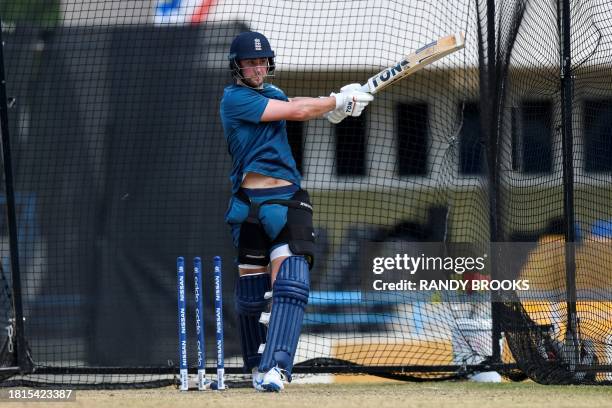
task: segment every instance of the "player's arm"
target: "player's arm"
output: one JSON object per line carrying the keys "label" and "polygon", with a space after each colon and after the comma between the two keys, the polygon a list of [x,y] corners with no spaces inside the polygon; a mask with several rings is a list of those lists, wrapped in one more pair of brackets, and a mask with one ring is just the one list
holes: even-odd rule
{"label": "player's arm", "polygon": [[270,99],[262,115],[260,120],[264,122],[284,120],[295,121],[305,121],[322,116],[324,114],[336,108],[336,99],[332,96],[323,98],[308,98],[306,97],[294,98],[289,101],[283,101],[274,99]]}
{"label": "player's arm", "polygon": [[373,96],[369,94],[356,89],[359,84],[350,84],[352,85],[343,87],[339,93],[333,93],[328,97],[313,98],[303,97],[292,98],[288,101],[283,101],[274,99],[270,99],[260,119],[263,122],[284,120],[297,121],[305,121],[320,117],[327,113],[332,112],[340,119],[332,123],[336,123],[348,116],[359,116],[368,103],[373,100]]}

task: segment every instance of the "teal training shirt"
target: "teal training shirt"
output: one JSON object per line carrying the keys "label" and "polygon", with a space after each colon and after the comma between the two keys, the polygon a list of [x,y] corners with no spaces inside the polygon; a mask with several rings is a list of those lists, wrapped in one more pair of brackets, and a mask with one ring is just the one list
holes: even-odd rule
{"label": "teal training shirt", "polygon": [[286,121],[260,122],[261,117],[270,99],[288,101],[287,96],[276,86],[265,83],[263,89],[254,89],[239,85],[232,85],[225,88],[223,97],[221,102],[220,113],[229,152],[232,158],[232,170],[230,176],[232,184],[232,192],[237,193],[245,173],[252,172],[290,181],[296,185],[300,185],[301,176],[296,166],[287,137],[286,126]]}

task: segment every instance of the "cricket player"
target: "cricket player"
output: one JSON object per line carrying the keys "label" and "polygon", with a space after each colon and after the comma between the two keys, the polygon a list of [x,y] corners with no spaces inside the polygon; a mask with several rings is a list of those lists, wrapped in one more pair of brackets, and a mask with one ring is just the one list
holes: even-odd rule
{"label": "cricket player", "polygon": [[239,278],[235,290],[235,303],[239,320],[242,351],[245,369],[253,373],[253,387],[259,391],[281,391],[284,387],[283,382],[291,380],[291,373],[304,313],[309,294],[309,272],[314,262],[314,231],[312,221],[312,206],[307,192],[300,188],[301,177],[291,152],[286,133],[286,121],[304,121],[324,117],[335,125],[348,116],[359,116],[373,98],[370,94],[359,91],[360,84],[350,84],[328,97],[312,98],[308,97],[288,98],[281,89],[264,81],[275,71],[275,55],[266,37],[258,32],[243,32],[235,38],[230,47],[229,64],[235,83],[225,88],[220,109],[223,127],[233,165],[231,173],[232,195],[225,218],[231,229],[234,244],[238,251]]}

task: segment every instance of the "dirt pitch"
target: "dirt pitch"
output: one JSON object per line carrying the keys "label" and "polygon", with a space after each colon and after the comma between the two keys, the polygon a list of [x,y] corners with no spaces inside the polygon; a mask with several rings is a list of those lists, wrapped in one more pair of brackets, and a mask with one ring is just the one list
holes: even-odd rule
{"label": "dirt pitch", "polygon": [[[542,386],[529,382],[519,383],[481,384],[466,382],[442,382],[438,383],[386,383],[364,384],[292,384],[279,394],[267,394],[257,393],[250,389],[231,389],[221,392],[215,391],[199,392],[195,391],[181,392],[172,387],[148,390],[108,390],[98,391],[76,390],[76,401],[51,403],[49,407],[134,408],[177,407],[193,408],[200,407],[229,408],[269,407],[278,408],[330,408],[371,407],[378,408],[423,407],[482,408],[486,407],[503,408],[537,407],[570,408],[581,408],[612,407],[612,387],[578,386]],[[21,406],[36,407],[36,403],[12,403],[4,405],[8,408]]]}

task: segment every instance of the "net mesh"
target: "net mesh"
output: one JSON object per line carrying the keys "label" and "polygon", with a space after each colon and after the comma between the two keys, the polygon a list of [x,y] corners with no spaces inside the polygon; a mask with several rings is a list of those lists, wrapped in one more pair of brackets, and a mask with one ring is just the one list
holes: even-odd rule
{"label": "net mesh", "polygon": [[[507,328],[512,351],[519,365],[530,376],[542,383],[603,383],[612,379],[609,373],[597,373],[596,366],[610,365],[611,304],[609,283],[612,276],[609,266],[610,252],[606,243],[610,238],[610,192],[607,185],[611,175],[602,156],[609,146],[609,119],[604,114],[610,98],[610,87],[604,73],[610,68],[604,56],[609,54],[612,39],[609,28],[610,7],[603,1],[569,2],[571,27],[570,38],[572,93],[569,99],[572,109],[570,120],[572,133],[573,160],[564,164],[561,73],[562,32],[561,17],[563,4],[555,2],[516,1],[503,3],[498,10],[500,35],[498,54],[504,92],[500,97],[502,108],[498,120],[502,134],[508,135],[500,145],[500,195],[503,209],[501,218],[507,240],[534,241],[534,249],[527,254],[521,272],[522,276],[530,278],[534,285],[533,297],[523,300],[522,307],[509,303],[504,313],[510,323]],[[576,295],[577,338],[568,334],[568,323],[571,311],[567,307],[568,295],[574,290]],[[566,253],[575,255],[575,289],[566,283]],[[571,226],[576,237],[576,244],[565,244],[569,209],[574,213],[575,225]],[[573,174],[573,184],[564,186],[563,168]],[[573,196],[571,209],[564,207],[564,197],[569,191]]]}
{"label": "net mesh", "polygon": [[[482,370],[493,354],[493,320],[490,299],[483,294],[436,291],[365,296],[360,290],[359,256],[367,243],[428,242],[469,242],[486,247],[491,238],[491,188],[499,192],[495,216],[501,241],[536,241],[543,232],[550,233],[564,215],[561,169],[558,20],[555,2],[503,1],[495,11],[497,56],[489,59],[486,3],[473,1],[347,2],[330,0],[260,2],[241,0],[151,2],[7,0],[0,5],[8,94],[18,102],[8,111],[14,168],[26,340],[37,373],[13,376],[2,384],[93,386],[156,386],[172,383],[177,369],[176,256],[205,260],[205,324],[209,367],[214,365],[212,277],[212,258],[218,254],[224,261],[226,368],[239,374],[241,363],[233,294],[236,271],[229,230],[223,220],[230,194],[230,160],[219,117],[219,105],[224,86],[231,84],[227,55],[233,37],[244,30],[264,32],[276,53],[276,76],[270,80],[289,96],[324,96],[344,85],[365,80],[415,50],[444,35],[466,32],[466,47],[381,92],[360,118],[348,118],[336,127],[324,120],[288,123],[289,142],[314,205],[317,250],[310,297],[296,359],[296,372],[315,372],[327,364],[339,371],[376,372],[408,379],[451,378]],[[575,212],[585,244],[597,241],[586,237],[594,223],[610,215],[609,99],[610,12],[604,1],[572,2],[575,87]],[[523,371],[540,382],[605,382],[608,374],[584,375],[568,370],[561,356],[554,363],[537,351],[563,338],[564,324],[550,325],[550,320],[567,321],[564,305],[517,300],[499,309],[507,340],[501,343],[500,363],[518,363]],[[599,301],[580,305],[580,329],[599,364],[610,364],[610,303]],[[557,276],[536,266],[527,269],[551,284],[543,289],[542,299],[566,299],[564,261],[558,247],[533,246],[561,270]],[[605,291],[611,273],[588,274],[582,267],[606,271],[605,251],[577,257],[577,282]],[[188,272],[188,349],[191,370],[196,367],[193,281]],[[1,248],[7,285],[0,304],[8,328],[12,308],[7,231]],[[498,144],[493,148],[483,125],[497,112]],[[491,151],[498,152],[498,184],[491,183]],[[494,86],[499,90],[497,100],[483,98]],[[495,72],[493,83],[480,75]]]}

